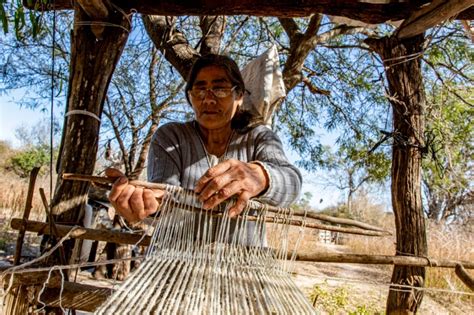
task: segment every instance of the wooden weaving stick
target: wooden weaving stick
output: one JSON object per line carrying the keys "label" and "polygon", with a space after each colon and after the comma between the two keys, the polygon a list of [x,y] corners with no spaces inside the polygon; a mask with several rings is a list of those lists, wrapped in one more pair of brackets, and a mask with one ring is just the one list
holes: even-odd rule
{"label": "wooden weaving stick", "polygon": [[[306,226],[315,228],[354,234],[373,236],[389,236],[391,233],[378,227],[373,226],[366,223],[350,219],[341,218],[337,218],[302,210],[286,209],[264,204],[255,200],[250,200],[248,205],[252,211],[253,210],[261,211],[265,210],[272,213],[277,213],[281,215],[293,214],[294,216],[305,217],[337,224],[343,224],[357,227],[358,229],[340,227],[314,223],[306,223]],[[106,189],[111,189],[112,185],[116,179],[107,177],[88,175],[69,173],[63,173],[62,178],[66,180],[75,180],[91,182],[97,184]],[[135,180],[130,180],[129,184],[139,187],[154,189],[166,190],[169,185],[165,184],[148,182]],[[192,190],[181,188],[185,192],[192,194],[195,194]],[[292,225],[303,225],[302,223],[294,224],[289,223]]]}

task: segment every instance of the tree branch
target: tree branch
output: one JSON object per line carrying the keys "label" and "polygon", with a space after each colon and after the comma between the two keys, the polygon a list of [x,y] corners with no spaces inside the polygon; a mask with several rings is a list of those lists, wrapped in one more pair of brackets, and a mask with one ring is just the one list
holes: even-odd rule
{"label": "tree branch", "polygon": [[187,42],[185,36],[175,28],[176,17],[172,17],[149,15],[143,15],[142,18],[147,32],[155,45],[156,48],[162,52],[164,56],[181,75],[185,80],[194,61],[200,54]]}
{"label": "tree branch", "polygon": [[440,73],[437,71],[435,66],[430,61],[425,58],[422,58],[422,59],[426,64],[430,66],[437,77],[443,85],[448,91],[454,95],[461,101],[467,105],[471,107],[473,107],[474,105],[468,101],[460,95],[447,84],[445,82]]}
{"label": "tree branch", "polygon": [[310,19],[306,32],[303,34],[297,30],[296,22],[292,19],[278,19],[289,36],[290,46],[290,51],[282,73],[287,93],[293,89],[302,79],[302,70],[304,62],[309,53],[315,48],[316,42],[317,34],[322,18],[322,14],[315,14]]}
{"label": "tree branch", "polygon": [[279,21],[285,31],[287,35],[290,40],[290,46],[292,40],[297,39],[298,36],[302,36],[302,35],[296,22],[291,18],[278,18]]}
{"label": "tree branch", "polygon": [[341,35],[354,34],[358,33],[363,34],[368,36],[372,36],[375,34],[374,33],[371,29],[363,27],[353,27],[345,25],[341,25],[322,34],[318,36],[314,39],[315,41],[314,45],[316,45],[320,43],[328,41],[333,38]]}
{"label": "tree branch", "polygon": [[220,46],[226,23],[226,19],[225,16],[205,16],[200,18],[200,27],[202,31],[203,36],[200,41],[200,51],[201,55],[205,55],[211,53],[218,54],[220,50]]}
{"label": "tree branch", "polygon": [[302,80],[303,83],[307,86],[311,93],[316,94],[320,94],[328,96],[330,95],[330,91],[321,89],[313,85],[311,81],[308,77],[303,77]]}
{"label": "tree branch", "polygon": [[[112,115],[111,111],[105,110],[104,111],[104,115],[108,118],[111,123],[114,134],[117,141],[122,152],[122,160],[124,163],[124,165],[127,165],[128,157],[128,152],[121,136],[121,133],[114,119],[114,115]],[[108,99],[109,98],[106,98],[105,103],[109,110],[111,109],[110,103]]]}

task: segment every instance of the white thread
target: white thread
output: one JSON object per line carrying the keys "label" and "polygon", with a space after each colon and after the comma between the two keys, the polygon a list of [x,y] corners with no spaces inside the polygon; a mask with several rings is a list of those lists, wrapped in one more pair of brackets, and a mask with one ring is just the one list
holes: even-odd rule
{"label": "white thread", "polygon": [[[300,314],[315,314],[314,309],[298,289],[273,252],[262,246],[266,213],[264,206],[262,211],[251,210],[249,203],[237,219],[230,219],[228,211],[235,201],[208,211],[204,211],[193,192],[170,186],[161,206],[145,261],[140,266],[123,285],[106,303],[99,308],[96,314],[110,314],[127,312],[134,314],[179,314],[277,313],[284,314],[296,311]],[[288,243],[286,240],[288,231],[286,224],[277,224],[278,235],[276,239],[278,256],[286,260]],[[292,213],[279,208],[282,219],[280,223],[287,223]],[[252,213],[252,221],[247,220]]]}

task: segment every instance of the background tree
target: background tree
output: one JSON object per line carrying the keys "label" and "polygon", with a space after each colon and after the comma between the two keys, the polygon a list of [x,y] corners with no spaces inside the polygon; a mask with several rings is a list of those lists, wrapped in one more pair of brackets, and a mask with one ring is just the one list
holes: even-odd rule
{"label": "background tree", "polygon": [[353,201],[354,195],[357,191],[365,186],[385,183],[390,173],[390,158],[383,152],[369,152],[363,144],[360,143],[350,147],[342,144],[335,153],[326,149],[323,159],[325,163],[325,167],[328,171],[327,178],[328,185],[331,185],[339,190],[347,193],[346,202],[347,212],[350,217],[360,218],[360,213],[353,212]]}
{"label": "background tree", "polygon": [[141,174],[146,165],[146,160],[149,147],[153,135],[161,121],[180,120],[191,111],[181,96],[181,91],[185,82],[175,74],[158,53],[147,36],[139,29],[136,34],[128,43],[124,53],[116,69],[105,101],[104,114],[106,118],[102,127],[102,144],[108,138],[106,150],[116,150],[120,152],[120,164],[124,166],[125,174],[131,178],[138,178]]}
{"label": "background tree", "polygon": [[[20,178],[28,178],[32,169],[35,167],[41,167],[40,172],[43,174],[47,173],[51,162],[51,155],[55,158],[58,152],[57,147],[51,148],[50,142],[51,130],[51,126],[47,119],[39,122],[31,127],[21,126],[15,130],[16,136],[20,144],[20,149],[11,149],[12,151],[11,155],[5,163],[5,169],[14,171]],[[58,124],[56,120],[53,125],[53,136],[57,141],[58,129]]]}
{"label": "background tree", "polygon": [[452,23],[439,30],[432,39],[432,45],[428,46],[424,58],[427,83],[426,136],[427,142],[423,164],[423,183],[425,202],[424,208],[428,218],[438,221],[451,222],[466,222],[473,216],[474,206],[474,176],[472,163],[474,155],[474,124],[470,118],[474,116],[474,105],[473,101],[474,89],[474,54],[469,36],[464,30],[461,23]]}
{"label": "background tree", "polygon": [[[428,145],[423,167],[423,177],[424,195],[426,199],[425,211],[428,217],[436,221],[459,222],[466,222],[474,215],[474,175],[472,162],[474,157],[474,124],[467,117],[474,117],[474,108],[443,90],[434,92],[428,110],[430,112],[427,127],[427,137],[431,143]],[[460,95],[472,95],[474,91],[472,87],[461,90],[458,86],[453,88]]]}

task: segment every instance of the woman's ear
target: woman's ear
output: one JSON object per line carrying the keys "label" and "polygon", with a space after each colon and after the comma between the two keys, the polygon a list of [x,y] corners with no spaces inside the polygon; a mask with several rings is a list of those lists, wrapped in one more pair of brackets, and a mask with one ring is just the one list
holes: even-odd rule
{"label": "woman's ear", "polygon": [[239,91],[237,92],[236,93],[236,100],[242,102],[243,102],[244,92],[240,91]]}
{"label": "woman's ear", "polygon": [[240,98],[238,98],[234,101],[237,102],[237,110],[240,110],[242,106],[243,102],[243,96],[240,96]]}

